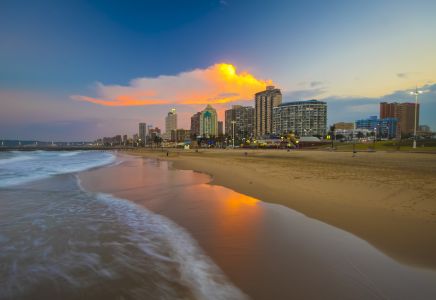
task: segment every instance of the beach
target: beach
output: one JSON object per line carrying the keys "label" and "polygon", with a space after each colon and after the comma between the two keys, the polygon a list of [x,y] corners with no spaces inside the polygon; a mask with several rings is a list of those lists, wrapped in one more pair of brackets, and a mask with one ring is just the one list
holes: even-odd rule
{"label": "beach", "polygon": [[[430,263],[425,265],[399,259],[389,252],[350,231],[291,208],[293,202],[298,203],[301,193],[299,185],[280,181],[280,176],[287,179],[278,165],[290,169],[283,161],[286,155],[301,155],[300,164],[315,172],[316,167],[331,170],[322,160],[331,153],[270,152],[218,151],[180,152],[137,152],[133,155],[113,151],[35,152],[13,152],[0,155],[0,206],[0,228],[1,266],[0,299],[209,299],[434,299],[436,295],[436,272]],[[273,203],[270,198],[255,197],[239,191],[237,185],[247,179],[254,192],[267,192],[254,175],[261,174],[264,168],[277,174],[263,177],[277,181],[271,190],[277,198],[280,190],[287,192],[288,204]],[[310,188],[310,183],[322,178],[322,173],[312,177],[302,171],[299,176],[305,179],[307,196],[313,196],[313,208],[319,199]],[[347,161],[345,154],[334,154],[337,162]],[[389,162],[392,166],[403,159],[398,157]],[[422,162],[431,174],[431,162]],[[390,231],[379,227],[389,239]],[[431,226],[424,233],[431,239]],[[432,156],[421,156],[424,161]],[[350,204],[347,209],[358,209]],[[341,204],[332,201],[332,206]],[[248,161],[256,162],[254,167]]]}
{"label": "beach", "polygon": [[401,262],[420,267],[432,269],[436,269],[436,155],[415,153],[359,152],[354,158],[351,152],[263,150],[191,150],[174,150],[164,151],[136,151],[127,153],[172,161],[175,168],[198,171],[213,176],[210,184],[224,186],[262,201],[284,205],[308,216],[347,231],[367,241],[388,255]]}

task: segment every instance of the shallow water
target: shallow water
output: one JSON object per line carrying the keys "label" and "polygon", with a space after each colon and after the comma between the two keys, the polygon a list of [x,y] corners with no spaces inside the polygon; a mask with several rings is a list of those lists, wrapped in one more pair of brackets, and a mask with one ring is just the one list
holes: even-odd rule
{"label": "shallow water", "polygon": [[[107,194],[83,191],[74,173],[77,169],[93,168],[100,162],[104,164],[114,161],[113,155],[105,153],[79,153],[70,155],[76,159],[70,163],[57,161],[65,159],[67,153],[34,153],[25,158],[19,153],[2,158],[5,169],[0,168],[1,179],[0,198],[0,299],[235,299],[242,299],[246,296],[230,283],[222,272],[204,253],[188,232],[168,219],[133,203]],[[17,181],[9,174],[13,164],[33,160],[32,164],[18,166]],[[35,169],[43,180],[32,182],[24,174],[27,167],[30,173]],[[18,184],[24,177],[26,184]]]}

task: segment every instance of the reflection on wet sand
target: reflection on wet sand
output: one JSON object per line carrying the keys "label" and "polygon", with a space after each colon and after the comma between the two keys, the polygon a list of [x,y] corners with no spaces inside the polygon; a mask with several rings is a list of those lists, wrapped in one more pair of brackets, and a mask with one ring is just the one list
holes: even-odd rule
{"label": "reflection on wet sand", "polygon": [[204,250],[222,269],[236,285],[253,298],[258,299],[288,299],[293,298],[316,299],[335,298],[366,299],[370,298],[423,299],[436,297],[436,272],[417,269],[400,264],[380,252],[366,242],[348,233],[307,217],[299,213],[278,205],[272,205],[219,186],[205,184],[210,180],[208,176],[190,171],[172,170],[168,163],[132,158],[118,166],[86,172],[80,176],[89,189],[112,193],[119,197],[129,199],[171,219],[188,230]]}

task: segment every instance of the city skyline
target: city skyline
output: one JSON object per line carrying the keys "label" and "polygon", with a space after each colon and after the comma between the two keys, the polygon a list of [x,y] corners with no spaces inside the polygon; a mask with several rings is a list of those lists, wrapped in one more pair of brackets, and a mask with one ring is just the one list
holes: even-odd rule
{"label": "city skyline", "polygon": [[283,92],[283,103],[314,99],[326,102],[329,108],[328,124],[344,121],[354,121],[377,113],[380,102],[414,102],[414,98],[407,93],[417,85],[424,92],[420,97],[421,109],[420,122],[436,129],[436,63],[434,56],[436,45],[432,30],[436,24],[431,12],[436,10],[436,4],[431,1],[404,2],[372,1],[349,3],[338,1],[327,4],[317,0],[309,5],[296,1],[273,1],[267,5],[259,1],[195,1],[180,3],[133,2],[127,5],[120,2],[78,1],[74,3],[3,1],[0,5],[0,36],[4,42],[0,47],[0,61],[3,67],[0,71],[0,139],[15,138],[49,140],[83,140],[122,133],[133,134],[141,121],[164,129],[164,117],[171,107],[177,109],[180,128],[189,128],[190,117],[209,103],[217,109],[219,120],[224,120],[224,111],[234,105],[254,106],[254,94],[272,83]]}

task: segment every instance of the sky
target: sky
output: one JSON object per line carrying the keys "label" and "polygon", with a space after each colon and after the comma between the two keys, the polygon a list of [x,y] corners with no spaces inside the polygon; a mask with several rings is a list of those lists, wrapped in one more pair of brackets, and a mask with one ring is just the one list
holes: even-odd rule
{"label": "sky", "polygon": [[163,128],[165,115],[173,106],[177,109],[180,128],[189,128],[190,116],[210,104],[218,109],[221,121],[225,109],[234,104],[254,105],[254,93],[272,84],[282,89],[283,102],[314,99],[326,101],[328,105],[328,123],[355,120],[378,114],[379,101],[415,101],[408,93],[417,86],[424,91],[419,100],[421,104],[421,123],[436,127],[436,0],[401,1],[325,1],[321,0],[303,1],[212,0],[146,1],[45,1],[1,0],[0,5],[0,139],[25,139],[82,141],[120,134],[137,133],[138,122],[144,122]]}

